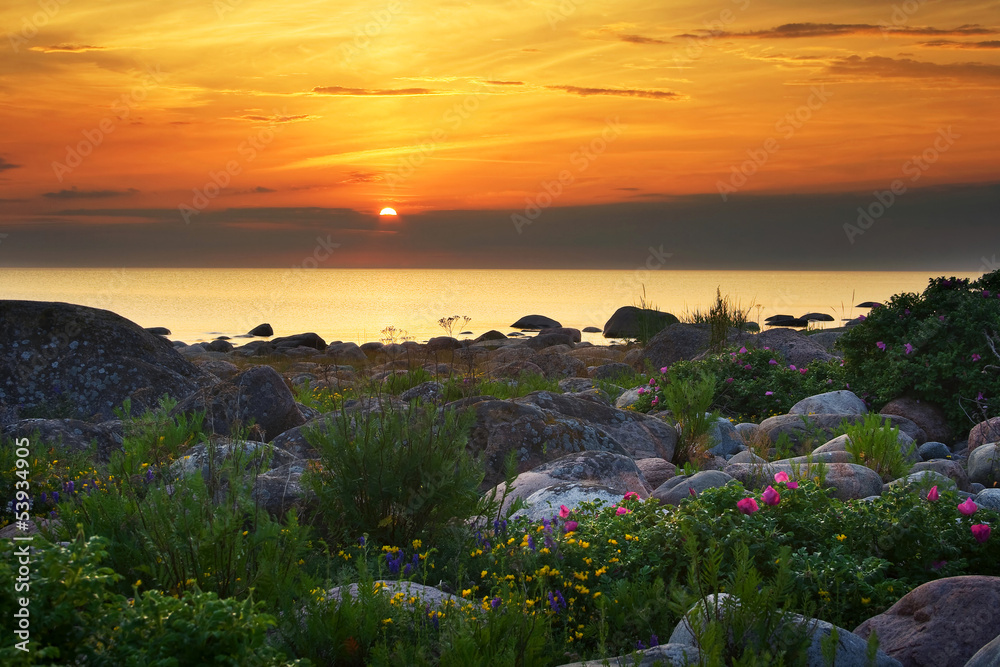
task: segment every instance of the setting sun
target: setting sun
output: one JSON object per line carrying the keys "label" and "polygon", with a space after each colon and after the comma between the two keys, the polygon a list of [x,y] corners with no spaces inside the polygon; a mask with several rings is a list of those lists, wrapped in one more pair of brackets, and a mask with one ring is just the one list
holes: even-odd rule
{"label": "setting sun", "polygon": [[381,210],[379,214],[381,216],[396,216],[397,212],[392,207],[386,207]]}

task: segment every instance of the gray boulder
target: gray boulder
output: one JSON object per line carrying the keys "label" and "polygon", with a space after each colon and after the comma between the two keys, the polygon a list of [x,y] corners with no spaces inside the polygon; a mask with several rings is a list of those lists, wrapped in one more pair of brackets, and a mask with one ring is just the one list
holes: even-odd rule
{"label": "gray boulder", "polygon": [[724,417],[720,417],[712,422],[709,427],[708,434],[712,447],[707,451],[714,456],[729,457],[747,448],[744,441],[730,421]]}
{"label": "gray boulder", "polygon": [[23,301],[0,301],[0,404],[17,405],[21,411],[64,406],[62,417],[112,419],[114,409],[130,398],[134,412],[155,408],[164,394],[180,399],[202,386],[210,385],[214,380],[188,361],[165,339],[110,311],[62,303]]}
{"label": "gray boulder", "polygon": [[308,506],[313,497],[311,493],[302,486],[301,477],[309,463],[308,460],[295,459],[283,465],[274,468],[254,477],[253,482],[252,498],[258,503],[263,510],[275,517],[282,518],[289,510],[294,509],[300,511]]}
{"label": "gray boulder", "polygon": [[692,496],[692,489],[696,495],[706,489],[720,487],[734,481],[731,476],[723,472],[715,470],[704,470],[691,475],[682,475],[671,478],[665,482],[653,492],[652,497],[656,498],[663,504],[678,505],[684,500]]}
{"label": "gray boulder", "polygon": [[656,369],[669,366],[678,361],[691,359],[708,349],[711,339],[711,330],[708,325],[698,324],[685,324],[679,323],[668,326],[653,337],[643,350],[635,367],[644,368],[647,364]]}
{"label": "gray boulder", "polygon": [[984,508],[1000,512],[1000,488],[986,488],[979,491],[974,498],[974,502],[978,505]]}
{"label": "gray boulder", "polygon": [[1000,442],[1000,417],[994,417],[978,424],[971,429],[968,438],[968,449],[970,453],[983,444]]}
{"label": "gray boulder", "polygon": [[882,414],[895,415],[906,418],[913,422],[925,432],[927,438],[932,441],[951,442],[953,438],[952,429],[942,408],[934,403],[907,397],[900,397],[890,401],[878,411]]}
{"label": "gray boulder", "polygon": [[527,507],[516,513],[515,517],[526,516],[530,522],[535,522],[550,518],[559,514],[561,506],[565,506],[571,510],[575,509],[585,502],[599,501],[606,507],[615,506],[623,500],[623,495],[608,487],[597,482],[565,482],[541,489],[532,494],[525,499]]}
{"label": "gray boulder", "polygon": [[968,476],[971,482],[979,483],[991,488],[995,483],[1000,482],[1000,452],[996,443],[977,446],[968,456]]}
{"label": "gray boulder", "polygon": [[102,463],[108,463],[114,451],[121,451],[123,439],[122,423],[117,420],[110,420],[96,424],[72,419],[24,419],[16,422],[0,430],[4,436],[16,439],[28,438],[32,445],[48,447],[58,445],[75,452],[93,452],[95,460]]}
{"label": "gray boulder", "polygon": [[651,489],[655,489],[668,480],[676,475],[676,466],[668,461],[658,457],[642,458],[635,461],[636,465],[642,473]]}
{"label": "gray boulder", "polygon": [[[883,482],[879,475],[869,468],[860,465],[848,463],[826,463],[825,468],[825,476],[822,487],[835,489],[833,496],[840,500],[860,499],[881,494]],[[763,465],[742,463],[726,465],[724,472],[736,479],[749,489],[762,489],[774,484],[774,475],[784,471],[791,479],[796,480],[817,476],[818,472],[815,467],[810,468],[807,464],[791,462],[786,460]]]}
{"label": "gray boulder", "polygon": [[273,336],[274,332],[272,326],[268,323],[262,323],[249,331],[247,335],[254,337],[268,337]]}
{"label": "gray boulder", "polygon": [[788,414],[847,414],[862,415],[867,412],[864,402],[852,392],[848,390],[840,390],[820,394],[808,397],[799,401],[789,409]]}
{"label": "gray boulder", "polygon": [[[843,421],[852,424],[863,420],[865,416],[852,414],[826,414],[794,415],[786,414],[766,418],[760,425],[761,431],[767,435],[772,443],[776,442],[782,433],[786,433],[792,444],[799,445],[817,437],[816,433],[825,442],[833,437]],[[905,434],[914,440],[917,447],[927,440],[924,432],[911,421],[895,415],[887,415],[882,417],[882,423],[897,427]]]}
{"label": "gray boulder", "polygon": [[946,444],[934,441],[927,441],[918,448],[918,453],[923,461],[929,461],[935,459],[945,459],[951,457],[951,450]]}
{"label": "gray boulder", "polygon": [[792,329],[782,327],[768,330],[758,334],[737,337],[739,341],[747,347],[763,348],[767,347],[780,353],[787,364],[794,365],[798,368],[806,367],[814,361],[829,361],[836,358],[826,350],[824,346],[813,340],[811,336],[807,336]]}

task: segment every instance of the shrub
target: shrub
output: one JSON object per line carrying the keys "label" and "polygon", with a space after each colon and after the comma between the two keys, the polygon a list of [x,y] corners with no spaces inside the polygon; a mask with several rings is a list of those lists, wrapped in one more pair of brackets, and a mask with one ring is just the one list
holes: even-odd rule
{"label": "shrub", "polygon": [[986,338],[1000,330],[1000,271],[995,271],[971,282],[966,279],[948,278],[931,279],[923,294],[906,293],[894,295],[886,306],[873,308],[868,317],[841,337],[837,344],[842,348],[851,383],[864,390],[863,398],[879,405],[898,397],[906,395],[942,406],[951,428],[958,432],[965,431],[973,424],[965,412],[978,403],[990,400],[996,415],[996,397],[1000,396],[1000,374],[986,371],[986,365],[998,363]]}
{"label": "shrub", "polygon": [[479,501],[478,487],[484,477],[484,468],[465,451],[474,416],[471,412],[443,411],[440,415],[433,409],[412,402],[406,411],[344,411],[326,423],[326,429],[311,429],[305,437],[319,452],[319,464],[304,475],[304,482],[316,493],[321,521],[341,541],[350,541],[368,531],[374,540],[389,544],[406,543],[444,526],[452,519],[473,515]]}
{"label": "shrub", "polygon": [[710,375],[703,375],[699,378],[690,380],[677,378],[659,387],[666,406],[679,424],[678,442],[673,462],[678,465],[693,463],[696,467],[700,459],[712,445],[708,433],[713,422],[719,417],[718,413],[707,413],[712,403],[715,387],[715,377]]}
{"label": "shrub", "polygon": [[865,466],[878,473],[885,483],[906,475],[911,467],[909,459],[915,448],[912,444],[907,452],[902,451],[899,439],[899,428],[883,422],[881,415],[867,413],[861,421],[850,424],[842,422],[840,428],[847,436],[846,451],[851,454],[855,462]]}

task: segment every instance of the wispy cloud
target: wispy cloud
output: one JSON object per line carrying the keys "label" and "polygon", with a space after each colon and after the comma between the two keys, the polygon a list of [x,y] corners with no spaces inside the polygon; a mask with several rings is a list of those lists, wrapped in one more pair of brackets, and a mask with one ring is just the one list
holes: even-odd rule
{"label": "wispy cloud", "polygon": [[616,37],[621,41],[629,43],[638,44],[663,45],[670,44],[669,41],[636,34],[617,34]]}
{"label": "wispy cloud", "polygon": [[598,95],[632,97],[650,99],[655,99],[676,100],[683,99],[683,96],[671,91],[660,91],[636,89],[619,89],[603,88],[568,86],[546,86],[546,88],[553,90],[558,90],[585,97]]}
{"label": "wispy cloud", "polygon": [[[888,26],[862,23],[851,24],[819,23],[804,22],[783,24],[773,28],[754,31],[735,32],[725,31],[698,31],[716,37],[766,39],[805,38],[874,34],[896,36],[969,36],[997,34],[997,31],[977,24],[963,25],[955,28],[945,29],[930,27],[910,27]],[[677,37],[693,37],[697,35],[680,35]]]}
{"label": "wispy cloud", "polygon": [[11,163],[0,156],[0,172],[12,169],[19,168],[21,165]]}
{"label": "wispy cloud", "polygon": [[332,95],[358,97],[407,96],[437,95],[458,94],[452,91],[446,91],[423,88],[379,89],[370,89],[350,88],[338,86],[331,86],[327,87],[314,87],[311,93],[319,95]]}
{"label": "wispy cloud", "polygon": [[75,187],[71,189],[65,189],[54,192],[43,193],[42,196],[46,198],[62,200],[75,199],[97,199],[132,196],[138,194],[139,190],[132,188],[123,191],[113,190],[79,190]]}
{"label": "wispy cloud", "polygon": [[109,47],[84,44],[56,44],[58,45],[36,46],[30,47],[30,50],[45,53],[78,53],[92,51],[102,51],[109,50]]}
{"label": "wispy cloud", "polygon": [[521,86],[526,85],[521,81],[514,81],[492,80],[487,80],[483,82],[490,85],[503,86]]}
{"label": "wispy cloud", "polygon": [[238,117],[237,120],[244,120],[254,122],[258,122],[270,124],[279,124],[299,122],[319,119],[322,117],[310,114],[290,115],[286,116],[280,115],[246,114]]}
{"label": "wispy cloud", "polygon": [[826,73],[847,80],[899,78],[950,80],[971,79],[993,79],[1000,78],[1000,65],[989,64],[980,62],[970,62],[941,64],[905,58],[898,59],[875,56],[865,58],[856,55],[834,60],[826,67]]}
{"label": "wispy cloud", "polygon": [[374,172],[354,171],[349,174],[348,177],[338,182],[344,184],[367,183],[379,182],[383,180],[383,175],[378,172]]}
{"label": "wispy cloud", "polygon": [[953,40],[941,39],[921,43],[920,46],[931,47],[945,48],[968,49],[1000,49],[1000,40],[973,42],[962,42]]}

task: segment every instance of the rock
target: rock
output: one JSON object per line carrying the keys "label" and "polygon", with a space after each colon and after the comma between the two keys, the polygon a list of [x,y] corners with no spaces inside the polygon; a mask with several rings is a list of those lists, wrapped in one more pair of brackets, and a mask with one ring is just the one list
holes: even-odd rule
{"label": "rock", "polygon": [[369,357],[372,357],[382,350],[384,346],[382,342],[375,341],[363,343],[358,348]]}
{"label": "rock", "polygon": [[531,523],[551,518],[559,514],[560,507],[564,505],[571,510],[576,508],[585,502],[599,501],[606,507],[614,506],[623,500],[623,495],[616,490],[595,482],[583,481],[585,482],[564,482],[538,490],[525,499],[526,508],[515,513],[514,517],[526,516]]}
{"label": "rock", "polygon": [[165,327],[149,327],[145,329],[145,330],[152,334],[162,336],[167,336],[171,335],[171,331]]}
{"label": "rock", "polygon": [[754,441],[760,431],[760,426],[755,423],[742,422],[735,425],[735,429],[742,438],[745,443]]}
{"label": "rock", "polygon": [[767,347],[781,354],[787,364],[794,365],[798,368],[806,367],[815,361],[829,361],[836,358],[821,345],[808,336],[788,328],[773,328],[761,333],[737,338],[742,344],[748,347],[762,348]]}
{"label": "rock", "polygon": [[647,363],[657,369],[669,366],[677,361],[691,359],[708,348],[711,338],[711,330],[708,325],[679,323],[668,326],[653,337],[642,351],[636,368],[643,368]]}
{"label": "rock", "polygon": [[217,339],[201,345],[208,351],[226,353],[233,351],[234,346],[226,340]]}
{"label": "rock", "polygon": [[696,646],[678,644],[662,644],[651,648],[635,651],[626,655],[597,660],[593,660],[565,664],[561,667],[684,667],[703,664],[701,653]]}
{"label": "rock", "polygon": [[572,377],[570,378],[564,378],[558,382],[558,387],[561,392],[568,393],[576,393],[588,390],[594,388],[594,382],[588,378]]}
{"label": "rock", "polygon": [[[403,593],[400,605],[410,609],[429,606],[436,609],[451,607],[460,607],[472,601],[464,598],[449,594],[437,588],[404,580],[378,580],[373,583],[378,594],[390,597]],[[355,583],[348,585],[335,587],[327,591],[327,599],[338,602],[346,595],[357,601],[359,594],[359,584]],[[418,600],[413,603],[409,601],[412,596]]]}
{"label": "rock", "polygon": [[95,415],[108,420],[125,399],[131,399],[133,412],[156,408],[163,394],[182,399],[200,386],[210,385],[214,380],[181,356],[168,340],[146,331],[134,323],[109,311],[62,303],[22,301],[0,301],[0,404],[17,405],[23,415],[29,410],[51,410],[63,405],[62,417],[90,418]]}
{"label": "rock", "polygon": [[439,337],[434,337],[428,340],[424,347],[424,349],[428,352],[451,351],[462,347],[462,343],[453,337],[447,336],[441,336]]}
{"label": "rock", "polygon": [[550,328],[545,330],[545,333],[550,334],[560,334],[568,336],[571,343],[577,343],[581,342],[581,332],[579,329],[567,327],[557,327],[555,328]]}
{"label": "rock", "polygon": [[197,365],[201,370],[211,374],[220,380],[227,380],[239,374],[240,370],[237,366],[227,361],[218,359],[206,359],[198,361]]}
{"label": "rock", "polygon": [[[968,449],[970,453],[983,444],[1000,442],[1000,417],[994,417],[986,421],[980,423],[973,427],[970,431],[968,439]],[[3,395],[0,395],[1,400]]]}
{"label": "rock", "polygon": [[514,401],[518,403],[535,405],[544,410],[563,417],[581,421],[602,431],[618,443],[628,455],[634,458],[657,457],[672,460],[677,440],[676,428],[660,419],[632,411],[624,411],[586,399],[543,391],[536,391]]}
{"label": "rock", "polygon": [[905,665],[933,665],[937,667],[963,667],[976,652],[995,638],[1000,627],[1000,577],[976,576],[957,576],[930,581],[910,591],[885,612],[865,621],[854,630],[856,634],[866,639],[873,630],[877,633],[881,649]]}
{"label": "rock", "polygon": [[533,361],[542,371],[546,378],[553,379],[558,379],[570,377],[586,377],[586,367],[584,363],[578,359],[565,354],[541,354],[534,357]]}
{"label": "rock", "polygon": [[[815,456],[819,454],[838,452],[847,452],[847,445],[850,441],[848,436],[845,434],[832,439],[820,446],[812,450],[811,454]],[[898,435],[897,440],[901,454],[911,463],[917,462],[919,458],[913,445],[913,441],[905,434],[901,432]]]}
{"label": "rock", "polygon": [[926,470],[933,471],[946,477],[956,485],[958,490],[965,491],[970,491],[970,482],[966,472],[962,465],[957,461],[944,459],[935,459],[935,460],[919,462],[913,465],[910,472],[914,473]]}
{"label": "rock", "polygon": [[883,491],[896,486],[920,485],[922,489],[937,485],[941,491],[946,489],[957,490],[957,486],[954,480],[938,472],[931,470],[921,470],[910,473],[904,477],[893,480],[883,486]]}
{"label": "rock", "polygon": [[615,407],[619,409],[625,409],[635,404],[640,400],[641,396],[638,389],[642,389],[645,391],[644,387],[625,390],[615,401]]}
{"label": "rock", "polygon": [[973,501],[978,505],[985,508],[1000,512],[1000,488],[984,488],[977,493]]}
{"label": "rock", "polygon": [[619,362],[613,362],[600,365],[590,369],[588,373],[591,378],[602,380],[613,380],[620,377],[626,377],[631,376],[633,371],[632,367],[627,364]]}
{"label": "rock", "polygon": [[503,333],[496,330],[491,330],[482,334],[476,338],[473,342],[477,343],[481,342],[499,340],[505,340],[508,338]]}
{"label": "rock", "polygon": [[210,388],[193,393],[175,407],[172,414],[190,414],[197,411],[206,411],[205,428],[218,435],[228,436],[238,426],[248,426],[252,420],[266,441],[270,441],[283,432],[304,423],[304,419],[296,406],[294,396],[280,375],[270,366],[256,366],[231,379],[220,383]]}
{"label": "rock", "polygon": [[542,332],[537,335],[524,340],[524,345],[529,348],[537,351],[548,347],[552,347],[558,345],[566,345],[568,346],[572,344],[572,339],[567,334]]}
{"label": "rock", "polygon": [[661,504],[679,505],[684,499],[692,497],[691,489],[697,494],[709,488],[715,488],[724,486],[734,480],[729,474],[716,470],[704,470],[691,475],[682,475],[671,478],[653,491],[652,497],[657,498]]}
{"label": "rock", "polygon": [[735,454],[727,461],[727,465],[738,463],[758,464],[767,463],[766,459],[759,456],[748,449]]}
{"label": "rock", "polygon": [[[670,644],[684,644],[694,646],[697,642],[692,627],[692,620],[696,614],[701,614],[701,624],[703,628],[708,619],[707,610],[719,608],[721,618],[724,622],[731,609],[740,607],[740,601],[726,592],[707,596],[694,605],[688,613],[678,623],[670,637]],[[823,620],[805,617],[799,614],[789,613],[784,618],[785,622],[805,626],[812,639],[806,653],[806,660],[804,664],[808,667],[824,667],[829,663],[823,658],[822,641],[830,636],[835,626]],[[865,667],[870,664],[867,659],[867,640],[843,628],[837,628],[838,641],[833,663],[840,667]],[[876,654],[874,663],[875,667],[901,667],[900,662],[880,649]]]}
{"label": "rock", "polygon": [[[858,499],[880,495],[883,483],[879,475],[869,468],[860,465],[848,463],[825,463],[826,476],[822,487],[835,489],[833,496],[840,500]],[[791,479],[801,479],[814,476],[818,473],[805,465],[784,460],[763,465],[743,463],[729,464],[722,470],[749,489],[761,489],[773,484],[774,475],[782,471],[788,474]]]}
{"label": "rock", "polygon": [[636,459],[635,463],[645,478],[650,488],[654,490],[668,480],[674,477],[677,469],[675,465],[664,459],[656,457]]}
{"label": "rock", "polygon": [[307,347],[312,348],[321,352],[325,352],[327,345],[325,341],[315,333],[310,332],[297,334],[285,337],[274,338],[268,342],[277,350],[299,347]]}
{"label": "rock", "polygon": [[708,432],[710,442],[715,444],[708,451],[711,455],[724,457],[733,455],[747,447],[733,425],[728,419],[720,417],[710,424]]}
{"label": "rock", "polygon": [[669,325],[679,323],[678,319],[672,314],[652,309],[644,309],[633,306],[625,306],[618,309],[604,325],[603,334],[604,338],[627,338],[634,339],[651,337]]}
{"label": "rock", "polygon": [[852,392],[848,390],[840,390],[820,394],[808,397],[799,401],[789,409],[788,414],[843,414],[864,415],[867,411],[864,402]]}
{"label": "rock", "polygon": [[274,333],[272,327],[269,323],[262,323],[249,331],[247,335],[255,337],[268,337],[273,336]]}
{"label": "rock", "polygon": [[843,333],[838,331],[823,331],[813,334],[809,334],[812,341],[820,345],[830,353],[838,356],[835,346],[836,342]]}
{"label": "rock", "polygon": [[526,499],[538,491],[566,482],[587,482],[601,485],[617,493],[620,500],[627,492],[635,492],[642,498],[649,497],[651,487],[636,464],[629,456],[607,452],[581,452],[565,456],[518,475],[509,487],[502,483],[495,487],[497,499],[503,497],[506,489],[507,495],[504,505],[504,510],[517,498]]}
{"label": "rock", "polygon": [[[820,437],[826,440],[834,437],[834,432],[839,429],[842,420],[852,424],[863,420],[865,416],[849,414],[831,414],[791,415],[775,415],[764,420],[760,425],[761,431],[768,436],[772,443],[776,443],[781,433],[786,433],[793,445],[799,445],[815,437],[814,431],[820,432]],[[901,434],[905,434],[914,440],[917,446],[927,440],[923,431],[912,422],[902,417],[887,414],[883,419],[883,424],[887,423],[900,429]]]}
{"label": "rock", "polygon": [[301,477],[310,461],[297,459],[256,476],[253,482],[252,498],[269,514],[280,519],[291,509],[302,511],[314,496],[308,490],[304,489],[301,483]]}
{"label": "rock", "polygon": [[122,422],[115,420],[111,420],[96,424],[70,419],[25,419],[3,428],[3,434],[13,439],[28,438],[33,446],[43,445],[47,447],[55,445],[60,445],[73,452],[93,452],[97,462],[108,463],[113,453],[121,450],[123,441]]}
{"label": "rock", "polygon": [[213,457],[216,465],[234,456],[246,471],[257,468],[264,471],[287,465],[297,460],[292,454],[280,448],[260,442],[250,441],[234,441],[225,439],[211,444],[197,444],[186,450],[182,456],[170,464],[170,470],[173,475],[189,476],[201,473],[206,481],[211,478],[211,468]]}
{"label": "rock", "polygon": [[934,441],[927,441],[918,448],[918,454],[923,461],[929,461],[935,459],[946,459],[951,457],[951,450],[946,444]]}
{"label": "rock", "polygon": [[511,325],[510,328],[534,330],[558,328],[562,326],[559,322],[547,317],[539,315],[530,315],[521,318]]}
{"label": "rock", "polygon": [[982,484],[986,487],[991,487],[1000,481],[1000,445],[993,443],[978,446],[969,455],[967,463],[969,481]]}
{"label": "rock", "polygon": [[418,399],[427,402],[431,402],[441,400],[444,395],[444,387],[441,383],[433,381],[427,381],[419,384],[401,393],[399,398],[405,401],[417,400]]}
{"label": "rock", "polygon": [[581,331],[588,333],[599,333],[603,330],[602,329],[592,326],[587,326]]}
{"label": "rock", "polygon": [[494,369],[494,373],[497,377],[516,379],[524,375],[530,375],[545,376],[541,367],[534,363],[529,361],[512,361],[512,362],[502,365]]}
{"label": "rock", "polygon": [[941,407],[933,403],[912,398],[901,397],[892,400],[881,408],[880,413],[888,415],[896,415],[910,420],[923,430],[928,440],[944,442],[950,442],[953,438],[952,430]]}
{"label": "rock", "polygon": [[964,667],[996,667],[1000,666],[1000,633],[993,640],[983,647],[966,663]]}
{"label": "rock", "polygon": [[331,344],[327,347],[325,352],[326,356],[333,358],[338,363],[364,363],[368,361],[368,357],[356,343],[338,343],[336,344]]}

